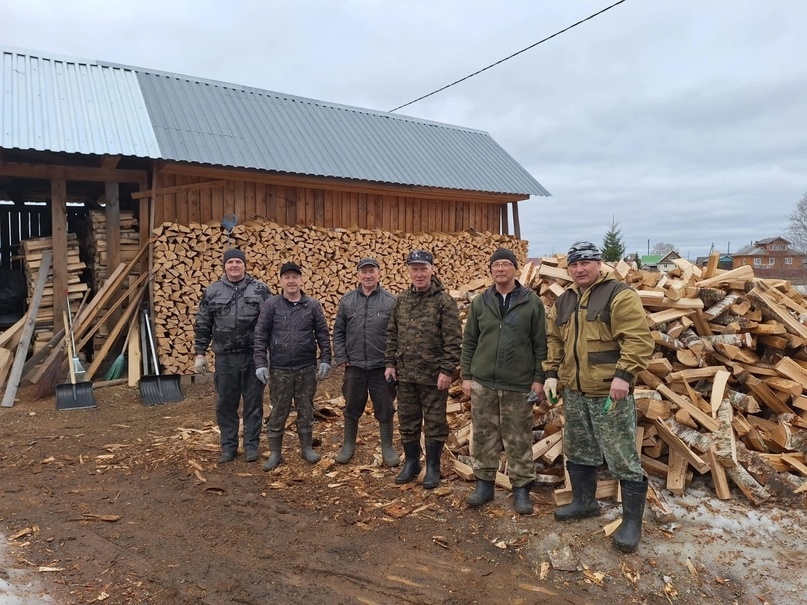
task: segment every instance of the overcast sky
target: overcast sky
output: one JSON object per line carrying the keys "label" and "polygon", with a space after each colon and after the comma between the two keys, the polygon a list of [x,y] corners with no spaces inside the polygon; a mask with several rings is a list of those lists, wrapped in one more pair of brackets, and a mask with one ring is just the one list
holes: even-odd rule
{"label": "overcast sky", "polygon": [[[788,0],[631,0],[474,78],[398,112],[402,114],[487,131],[554,196],[536,197],[520,205],[522,236],[530,241],[531,256],[564,251],[578,238],[601,243],[613,216],[629,252],[645,252],[658,242],[671,242],[684,258],[707,254],[712,244],[721,252],[734,251],[754,240],[783,234],[794,206],[807,189],[807,2]],[[386,111],[480,69],[610,5],[615,0],[402,1],[376,0],[227,0],[99,1],[1,0],[0,41],[11,46],[181,73],[334,102]]]}

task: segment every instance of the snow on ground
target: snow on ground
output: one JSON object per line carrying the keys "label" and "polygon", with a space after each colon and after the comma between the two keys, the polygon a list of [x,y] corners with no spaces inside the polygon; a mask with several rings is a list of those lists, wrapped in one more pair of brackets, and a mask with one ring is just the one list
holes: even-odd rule
{"label": "snow on ground", "polygon": [[10,556],[6,537],[0,533],[0,605],[36,605],[57,604],[54,600],[45,593],[36,574],[29,570],[16,568],[14,560]]}

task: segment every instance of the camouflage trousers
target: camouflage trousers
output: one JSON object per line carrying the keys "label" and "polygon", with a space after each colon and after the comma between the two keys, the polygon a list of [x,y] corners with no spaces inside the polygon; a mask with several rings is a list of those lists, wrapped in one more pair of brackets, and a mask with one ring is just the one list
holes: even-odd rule
{"label": "camouflage trousers", "polygon": [[263,398],[264,386],[256,377],[252,352],[247,353],[225,353],[216,355],[214,381],[217,394],[216,413],[217,421],[220,431],[221,451],[235,453],[238,448],[239,415],[238,410],[240,402],[243,396],[243,416],[244,430],[243,439],[244,449],[258,449],[263,415]]}
{"label": "camouflage trousers", "polygon": [[446,413],[448,390],[437,390],[436,385],[431,385],[408,382],[400,382],[397,389],[399,428],[402,443],[420,441],[422,424],[427,442],[445,442],[448,436],[449,430]]}
{"label": "camouflage trousers", "polygon": [[316,389],[316,366],[310,366],[299,370],[270,369],[270,397],[272,405],[272,410],[267,423],[267,434],[269,438],[282,436],[285,430],[285,425],[291,410],[292,401],[297,411],[296,423],[298,434],[311,433],[313,429],[313,401]]}
{"label": "camouflage trousers", "polygon": [[564,436],[564,451],[569,461],[586,466],[600,466],[604,459],[612,475],[619,480],[642,481],[644,476],[636,444],[636,434],[637,416],[633,394],[622,400],[612,402],[610,410],[603,411],[606,397],[587,397],[566,387],[562,393],[566,425]]}
{"label": "camouflage trousers", "polygon": [[473,380],[471,387],[471,402],[473,435],[472,450],[474,476],[481,480],[494,481],[499,464],[500,452],[504,449],[508,462],[508,474],[513,487],[524,487],[535,481],[535,467],[532,455],[533,405],[526,400],[530,393],[491,389]]}

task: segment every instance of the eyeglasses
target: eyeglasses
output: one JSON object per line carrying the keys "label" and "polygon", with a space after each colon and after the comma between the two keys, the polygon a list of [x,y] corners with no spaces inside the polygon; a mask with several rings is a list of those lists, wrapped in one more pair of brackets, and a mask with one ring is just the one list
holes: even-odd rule
{"label": "eyeglasses", "polygon": [[505,269],[514,267],[513,263],[509,261],[498,261],[500,262],[495,262],[491,264],[491,268],[494,269]]}

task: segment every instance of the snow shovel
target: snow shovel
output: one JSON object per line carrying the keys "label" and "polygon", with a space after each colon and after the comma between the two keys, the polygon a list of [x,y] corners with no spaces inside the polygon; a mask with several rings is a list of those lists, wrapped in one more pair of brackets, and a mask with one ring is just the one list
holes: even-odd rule
{"label": "snow shovel", "polygon": [[73,340],[72,325],[68,323],[67,313],[63,311],[63,320],[66,338],[70,383],[56,385],[56,406],[58,410],[88,409],[97,407],[94,395],[92,382],[83,381],[77,383],[77,375],[74,360]]}
{"label": "snow shovel", "polygon": [[148,347],[153,357],[154,375],[147,375],[140,378],[139,383],[140,394],[144,405],[150,406],[172,402],[178,402],[184,400],[180,385],[180,375],[160,375],[159,362],[151,326],[148,310],[143,309],[143,321],[148,339]]}

